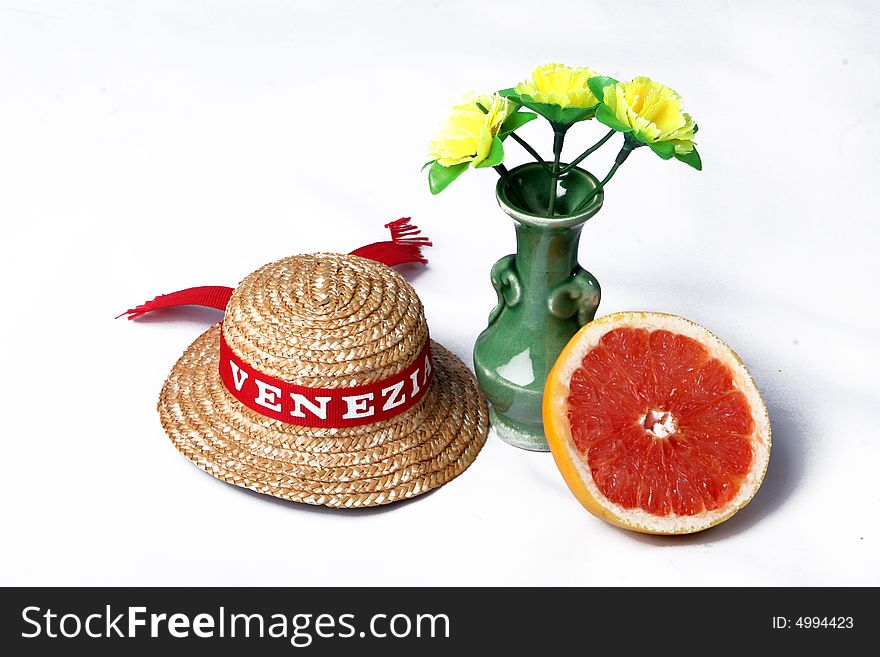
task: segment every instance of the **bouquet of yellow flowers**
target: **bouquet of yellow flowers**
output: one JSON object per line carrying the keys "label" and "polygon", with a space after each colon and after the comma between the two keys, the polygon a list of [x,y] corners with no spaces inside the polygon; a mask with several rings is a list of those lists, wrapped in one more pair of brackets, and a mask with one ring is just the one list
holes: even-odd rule
{"label": "bouquet of yellow flowers", "polygon": [[[588,205],[636,148],[645,146],[664,159],[677,159],[700,171],[702,164],[694,142],[697,126],[689,115],[683,111],[681,97],[672,89],[647,77],[638,77],[626,83],[601,75],[588,68],[551,63],[537,67],[529,78],[513,87],[490,94],[470,96],[453,108],[429,147],[428,178],[431,192],[436,195],[469,168],[494,168],[503,177],[507,174],[503,141],[509,136],[540,163],[552,181],[547,207],[541,214],[550,217],[557,216],[557,185],[560,178],[608,141],[618,132],[623,134],[623,143],[612,167],[596,189],[575,208],[566,208],[568,215]],[[566,133],[573,124],[594,118],[611,130],[569,163],[560,163]],[[552,160],[546,160],[515,131],[539,115],[549,121],[554,133]]]}
{"label": "bouquet of yellow flowers", "polygon": [[[528,449],[548,450],[542,419],[543,392],[550,369],[572,336],[595,317],[601,296],[599,281],[576,261],[582,225],[603,207],[605,186],[634,150],[645,146],[663,159],[677,159],[700,171],[702,164],[694,142],[697,125],[683,109],[681,98],[674,90],[644,76],[623,83],[584,67],[549,64],[537,67],[529,78],[511,88],[484,95],[472,95],[453,108],[429,147],[428,178],[431,193],[438,194],[469,168],[494,168],[500,177],[495,188],[497,204],[515,221],[517,252],[498,259],[489,274],[497,295],[496,307],[489,314],[488,325],[474,343],[474,370],[490,404],[491,423],[498,435],[511,444]],[[566,135],[574,124],[595,119],[609,130],[570,162],[561,160]],[[539,115],[549,122],[553,133],[552,158],[544,158],[516,132]],[[622,134],[621,147],[603,180],[578,165],[618,134]],[[535,159],[508,169],[505,165],[505,142],[510,138]]]}

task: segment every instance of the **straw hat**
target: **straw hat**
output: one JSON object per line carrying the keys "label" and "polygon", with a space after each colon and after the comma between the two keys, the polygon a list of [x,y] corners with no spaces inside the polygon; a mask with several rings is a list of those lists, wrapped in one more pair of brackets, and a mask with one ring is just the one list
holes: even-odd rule
{"label": "straw hat", "polygon": [[[459,359],[429,338],[422,305],[412,286],[401,275],[383,264],[356,255],[316,254],[292,256],[267,265],[246,277],[232,294],[222,323],[207,330],[189,347],[175,365],[162,388],[158,406],[161,422],[176,448],[203,470],[228,483],[296,502],[335,507],[374,506],[410,498],[445,484],[467,468],[485,443],[488,427],[486,402],[472,374]],[[372,405],[365,394],[347,394],[343,426],[326,416],[340,394],[375,389]]]}

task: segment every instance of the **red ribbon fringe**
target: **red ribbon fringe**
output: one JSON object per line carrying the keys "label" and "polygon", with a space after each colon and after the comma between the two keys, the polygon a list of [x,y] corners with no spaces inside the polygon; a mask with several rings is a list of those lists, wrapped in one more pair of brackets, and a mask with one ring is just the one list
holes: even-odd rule
{"label": "red ribbon fringe", "polygon": [[408,216],[388,223],[384,226],[390,229],[392,240],[369,244],[352,251],[350,255],[355,255],[378,261],[390,266],[408,263],[417,263],[427,264],[427,260],[422,253],[422,247],[432,246],[432,242],[425,236],[417,236],[422,231],[416,226],[411,224]]}
{"label": "red ribbon fringe", "polygon": [[[410,217],[403,217],[385,225],[391,232],[391,241],[378,242],[363,246],[349,253],[374,260],[390,266],[416,262],[425,264],[429,261],[422,255],[422,248],[432,246],[432,242],[426,237],[420,235],[420,228],[410,223]],[[202,286],[158,296],[153,299],[120,314],[117,318],[127,315],[130,321],[153,311],[167,308],[188,305],[195,305],[214,308],[224,311],[233,292],[233,288],[222,286]]]}

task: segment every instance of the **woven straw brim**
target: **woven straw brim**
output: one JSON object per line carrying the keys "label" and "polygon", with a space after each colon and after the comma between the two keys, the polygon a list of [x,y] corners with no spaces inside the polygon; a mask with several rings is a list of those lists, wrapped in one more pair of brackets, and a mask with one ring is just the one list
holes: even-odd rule
{"label": "woven straw brim", "polygon": [[303,429],[267,418],[239,403],[225,388],[219,376],[219,324],[202,334],[177,361],[163,387],[158,406],[162,424],[176,448],[201,469],[226,482],[275,497],[309,504],[348,508],[376,506],[413,497],[445,484],[465,470],[473,461],[486,440],[488,429],[487,405],[473,375],[459,359],[432,340],[435,375],[431,388],[415,407],[387,421],[344,429]]}

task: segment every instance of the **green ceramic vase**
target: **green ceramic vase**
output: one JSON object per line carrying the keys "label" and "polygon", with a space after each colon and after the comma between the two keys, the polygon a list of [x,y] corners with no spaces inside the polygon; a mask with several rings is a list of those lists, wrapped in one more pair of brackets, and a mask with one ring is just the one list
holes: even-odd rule
{"label": "green ceramic vase", "polygon": [[548,451],[542,423],[542,398],[546,379],[560,352],[579,328],[594,318],[600,299],[600,287],[595,278],[578,264],[577,255],[582,225],[602,207],[604,193],[600,190],[584,208],[577,209],[598,185],[598,180],[588,171],[575,167],[559,179],[557,190],[556,212],[553,218],[539,215],[548,208],[551,185],[550,174],[536,161],[515,168],[497,183],[496,194],[499,205],[515,221],[517,252],[497,260],[491,271],[491,281],[499,300],[489,316],[488,325],[475,342],[474,361],[477,378],[490,403],[490,418],[496,433],[505,441],[518,447],[539,451]]}

